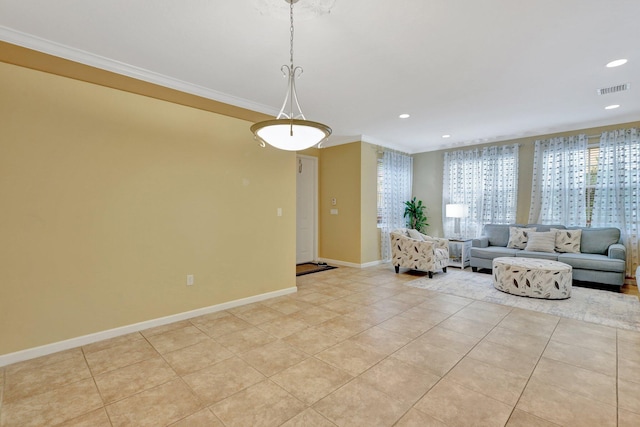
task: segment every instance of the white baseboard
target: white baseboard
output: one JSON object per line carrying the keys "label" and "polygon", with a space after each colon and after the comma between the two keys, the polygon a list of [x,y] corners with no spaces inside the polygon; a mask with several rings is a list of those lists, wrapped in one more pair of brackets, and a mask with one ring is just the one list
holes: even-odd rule
{"label": "white baseboard", "polygon": [[325,263],[340,266],[356,268],[365,268],[374,266],[378,265],[382,263],[380,260],[361,264],[354,263],[337,260],[330,259],[324,258],[318,258],[318,261],[325,262]]}
{"label": "white baseboard", "polygon": [[124,326],[49,344],[2,355],[0,355],[0,367],[19,362],[78,347],[111,338],[183,320],[248,304],[286,295],[297,292],[297,287],[291,287],[280,290],[257,295],[202,308]]}
{"label": "white baseboard", "polygon": [[369,262],[367,263],[361,264],[361,268],[366,268],[376,266],[384,263],[382,262],[384,261],[378,260],[376,261]]}

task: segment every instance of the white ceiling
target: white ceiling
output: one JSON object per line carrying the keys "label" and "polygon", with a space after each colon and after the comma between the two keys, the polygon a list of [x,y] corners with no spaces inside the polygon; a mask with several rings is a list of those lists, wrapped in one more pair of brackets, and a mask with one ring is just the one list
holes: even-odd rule
{"label": "white ceiling", "polygon": [[[332,144],[359,139],[413,153],[640,120],[640,0],[403,0],[336,0],[330,14],[295,22],[295,63],[306,70],[297,83],[299,99],[307,119],[325,123],[333,128]],[[286,80],[281,77],[280,66],[289,62],[289,15],[275,17],[259,13],[254,0],[0,0],[0,39],[56,55],[269,114],[276,115],[285,96]],[[595,89],[630,82],[630,91],[600,96]],[[607,69],[604,64],[620,57],[630,61],[622,67]],[[609,104],[621,104],[617,110],[603,110]],[[398,119],[399,113],[411,113],[410,119]]]}

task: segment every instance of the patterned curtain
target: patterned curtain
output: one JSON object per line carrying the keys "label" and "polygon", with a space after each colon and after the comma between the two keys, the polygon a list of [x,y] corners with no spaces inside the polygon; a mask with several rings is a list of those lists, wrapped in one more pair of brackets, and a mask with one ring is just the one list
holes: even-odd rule
{"label": "patterned curtain", "polygon": [[467,206],[467,217],[461,219],[460,226],[462,236],[469,238],[479,236],[482,231],[482,226],[487,223],[515,223],[517,203],[518,171],[518,163],[519,145],[488,146],[482,149],[461,150],[444,153],[443,200],[443,225],[445,236],[452,236],[454,232],[454,219],[445,217],[445,204],[462,204]]}
{"label": "patterned curtain", "polygon": [[569,226],[582,226],[586,225],[587,160],[587,135],[582,135],[563,137],[535,141],[535,145],[532,184],[532,197],[528,223],[553,224],[561,224]]}
{"label": "patterned curtain", "polygon": [[627,276],[635,276],[635,270],[639,263],[638,231],[639,227],[640,191],[640,128],[631,128],[605,132],[601,135],[597,177],[592,218],[592,226],[597,227],[611,226],[620,228],[622,240],[627,250]]}
{"label": "patterned curtain", "polygon": [[406,226],[406,220],[403,215],[404,215],[405,202],[411,199],[412,189],[413,158],[411,156],[396,152],[384,151],[382,161],[382,179],[381,216],[381,257],[383,261],[391,260],[390,236],[390,232],[398,228],[402,228]]}

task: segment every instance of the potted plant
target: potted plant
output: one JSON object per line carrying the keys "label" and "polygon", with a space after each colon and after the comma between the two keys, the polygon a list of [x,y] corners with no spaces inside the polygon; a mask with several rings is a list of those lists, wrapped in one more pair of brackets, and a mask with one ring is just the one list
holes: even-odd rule
{"label": "potted plant", "polygon": [[404,217],[407,218],[407,228],[415,229],[420,232],[423,233],[428,225],[427,218],[424,212],[426,206],[423,205],[421,200],[416,200],[416,197],[413,197],[413,199],[405,202],[405,206]]}

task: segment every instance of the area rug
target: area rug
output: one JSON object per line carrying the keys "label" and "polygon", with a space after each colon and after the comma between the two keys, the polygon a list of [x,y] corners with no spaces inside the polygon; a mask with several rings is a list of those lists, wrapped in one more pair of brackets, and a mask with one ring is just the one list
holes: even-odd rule
{"label": "area rug", "polygon": [[412,287],[445,293],[476,300],[511,306],[546,313],[557,316],[590,322],[623,329],[640,331],[640,302],[636,296],[601,290],[573,286],[570,299],[563,300],[548,300],[517,296],[501,292],[493,287],[493,277],[489,274],[468,272],[450,268],[447,273],[439,273],[434,275],[432,279],[425,277],[405,283]]}
{"label": "area rug", "polygon": [[329,270],[337,268],[337,267],[327,265],[327,264],[304,263],[296,265],[296,276],[299,276],[318,272],[323,271]]}

